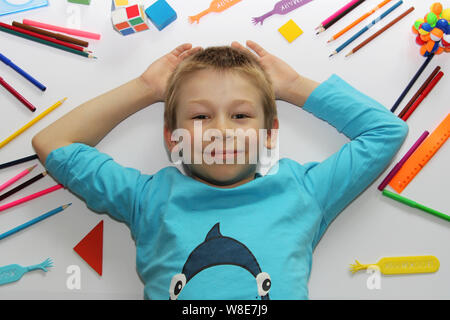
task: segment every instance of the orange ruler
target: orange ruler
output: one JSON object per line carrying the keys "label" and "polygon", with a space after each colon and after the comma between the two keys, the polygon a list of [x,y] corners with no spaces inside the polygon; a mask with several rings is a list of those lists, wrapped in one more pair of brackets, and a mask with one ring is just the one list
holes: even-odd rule
{"label": "orange ruler", "polygon": [[447,140],[450,135],[450,113],[447,116],[433,132],[421,144],[392,179],[389,184],[396,192],[401,193],[427,163]]}

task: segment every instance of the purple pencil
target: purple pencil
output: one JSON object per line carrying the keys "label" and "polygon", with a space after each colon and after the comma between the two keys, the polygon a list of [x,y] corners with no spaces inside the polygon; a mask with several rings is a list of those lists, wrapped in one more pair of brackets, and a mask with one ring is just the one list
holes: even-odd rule
{"label": "purple pencil", "polygon": [[413,153],[416,150],[429,134],[429,132],[425,131],[403,157],[394,167],[385,178],[378,187],[378,190],[382,191],[392,179],[395,175],[401,168],[403,165]]}
{"label": "purple pencil", "polygon": [[264,20],[269,17],[275,14],[285,15],[286,14],[314,0],[282,0],[278,2],[275,5],[273,10],[259,17],[255,17],[251,19],[255,25],[259,23],[262,25]]}

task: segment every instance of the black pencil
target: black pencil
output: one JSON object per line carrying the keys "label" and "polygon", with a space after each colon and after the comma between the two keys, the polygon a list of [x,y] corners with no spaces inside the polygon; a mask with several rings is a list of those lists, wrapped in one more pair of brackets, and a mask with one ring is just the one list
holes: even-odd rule
{"label": "black pencil", "polygon": [[26,157],[11,161],[6,163],[0,164],[0,169],[3,169],[14,165],[19,164],[33,160],[38,158],[37,154],[29,156]]}
{"label": "black pencil", "polygon": [[44,177],[47,173],[45,170],[44,172],[43,172],[28,180],[11,190],[1,195],[0,196],[0,201],[1,201],[12,195],[17,192],[23,189],[28,186]]}

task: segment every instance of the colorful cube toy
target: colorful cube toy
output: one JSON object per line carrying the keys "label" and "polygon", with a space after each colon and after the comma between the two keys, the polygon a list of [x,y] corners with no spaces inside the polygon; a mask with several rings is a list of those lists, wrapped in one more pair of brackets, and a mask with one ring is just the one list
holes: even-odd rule
{"label": "colorful cube toy", "polygon": [[158,0],[145,10],[145,12],[148,17],[152,22],[158,29],[160,31],[177,19],[177,14],[169,4],[164,0]]}
{"label": "colorful cube toy", "polygon": [[127,35],[142,31],[149,29],[148,25],[148,21],[145,14],[144,10],[140,4],[133,4],[129,6],[121,6],[121,4],[131,2],[124,0],[113,0],[113,7],[115,10],[111,12],[112,21],[114,28],[123,35]]}

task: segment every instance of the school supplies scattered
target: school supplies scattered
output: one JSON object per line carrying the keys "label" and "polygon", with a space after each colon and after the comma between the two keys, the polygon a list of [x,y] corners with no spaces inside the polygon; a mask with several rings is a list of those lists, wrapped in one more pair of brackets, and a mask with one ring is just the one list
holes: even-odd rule
{"label": "school supplies scattered", "polygon": [[23,19],[23,24],[24,24],[44,29],[63,33],[81,37],[86,38],[97,40],[100,40],[101,36],[100,34],[74,29],[66,28],[53,25],[27,19]]}
{"label": "school supplies scattered", "polygon": [[0,201],[2,201],[8,197],[14,194],[35,182],[43,178],[48,173],[45,171],[41,173],[28,180],[16,187],[5,193],[1,195],[0,196]]}
{"label": "school supplies scattered", "polygon": [[299,26],[291,19],[285,24],[281,27],[278,30],[289,43],[293,42],[294,40],[300,36],[303,32]]}
{"label": "school supplies scattered", "polygon": [[402,158],[393,168],[381,183],[378,187],[378,190],[382,191],[387,185],[398,171],[400,170],[403,165],[420,145],[425,139],[429,134],[429,132],[425,131],[413,145],[408,151]]}
{"label": "school supplies scattered", "polygon": [[436,76],[428,85],[413,104],[408,110],[402,117],[401,119],[405,121],[407,121],[407,120],[415,110],[433,89],[443,76],[444,74],[441,70]]}
{"label": "school supplies scattered", "polygon": [[332,38],[327,41],[329,42],[334,41],[357,25],[364,20],[391,1],[393,0],[384,0],[383,2],[378,5],[373,9],[365,14],[343,29],[331,37]]}
{"label": "school supplies scattered", "polygon": [[416,202],[412,200],[394,193],[385,189],[382,193],[383,195],[402,203],[414,208],[416,208],[436,216],[445,220],[450,221],[450,216],[447,215],[443,213],[430,208]]}
{"label": "school supplies scattered", "polygon": [[150,20],[157,28],[160,31],[177,19],[177,15],[173,8],[164,0],[158,0],[145,10],[146,14]]}
{"label": "school supplies scattered", "polygon": [[64,103],[67,98],[63,98],[65,99],[60,100],[37,116],[10,136],[1,142],[0,143],[0,149],[10,142],[40,120],[60,106],[63,102]]}
{"label": "school supplies scattered", "polygon": [[1,77],[0,78],[0,85],[6,89],[9,92],[18,100],[24,105],[31,111],[34,112],[36,109],[37,108],[33,105],[25,98],[10,85]]}
{"label": "school supplies scattered", "polygon": [[253,24],[255,25],[259,23],[262,25],[265,19],[275,14],[284,15],[312,1],[313,0],[282,0],[278,2],[274,6],[273,10],[259,17],[253,17],[252,20]]}
{"label": "school supplies scattered", "polygon": [[111,20],[115,30],[124,35],[128,35],[133,34],[137,32],[144,31],[149,29],[148,21],[143,8],[141,5],[136,4],[128,7],[120,7],[115,10],[111,12]]}
{"label": "school supplies scattered", "polygon": [[38,8],[49,5],[48,4],[48,0],[40,0],[18,1],[20,2],[14,1],[4,0],[0,0],[0,16],[24,11]]}
{"label": "school supplies scattered", "polygon": [[393,178],[389,184],[396,192],[401,193],[427,163],[447,140],[450,135],[450,112],[436,129],[428,136],[411,156]]}
{"label": "school supplies scattered", "polygon": [[4,190],[5,189],[22,178],[30,173],[37,165],[33,165],[33,166],[26,169],[18,174],[1,185],[0,186],[0,191]]}
{"label": "school supplies scattered", "polygon": [[325,31],[326,30],[338,21],[357,7],[365,1],[363,0],[353,0],[329,17],[325,20],[317,27],[316,26],[316,30],[318,30],[316,34],[318,34]]}
{"label": "school supplies scattered", "polygon": [[72,249],[97,272],[100,276],[102,275],[103,249],[103,219]]}
{"label": "school supplies scattered", "polygon": [[27,30],[33,32],[49,37],[57,39],[66,42],[75,44],[84,47],[88,47],[89,43],[86,41],[68,36],[59,33],[55,33],[24,24],[13,20],[12,24],[13,26]]}
{"label": "school supplies scattered", "polygon": [[209,13],[216,12],[221,12],[241,1],[242,0],[213,0],[210,5],[209,8],[194,16],[189,16],[189,21],[191,24],[195,22],[199,23],[200,19],[204,16]]}
{"label": "school supplies scattered", "polygon": [[46,91],[46,87],[26,72],[18,66],[12,62],[12,61],[2,54],[0,52],[0,61],[1,61],[10,67],[21,75],[42,91]]}
{"label": "school supplies scattered", "polygon": [[337,54],[363,34],[367,31],[378,22],[380,21],[393,11],[403,3],[403,1],[401,0],[395,4],[383,13],[377,18],[367,25],[354,35],[335,50],[330,56],[330,57]]}
{"label": "school supplies scattered", "polygon": [[442,68],[439,66],[437,66],[425,81],[419,89],[407,104],[404,108],[399,114],[398,117],[401,118],[402,118],[412,105],[417,99],[424,90],[434,78],[440,70]]}
{"label": "school supplies scattered", "polygon": [[412,87],[423,72],[430,62],[431,60],[434,56],[434,54],[430,54],[424,62],[411,80],[408,84],[392,107],[390,111],[393,112],[397,109],[399,105]]}
{"label": "school supplies scattered", "polygon": [[438,55],[444,52],[450,52],[450,46],[449,42],[450,38],[449,28],[450,18],[450,9],[443,10],[442,4],[438,3],[434,3],[430,8],[430,12],[425,15],[424,19],[420,19],[416,20],[412,28],[412,30],[416,37],[416,43],[421,46],[420,53],[421,55],[426,57],[432,54]]}
{"label": "school supplies scattered", "polygon": [[355,53],[369,43],[374,39],[383,33],[405,17],[414,10],[413,6],[406,11],[395,19],[393,20],[385,26],[370,37],[364,41],[359,45],[350,51],[346,56],[347,57]]}
{"label": "school supplies scattered", "polygon": [[0,268],[0,285],[2,285],[20,280],[25,273],[35,270],[41,270],[47,273],[47,268],[53,267],[52,260],[49,258],[43,262],[39,264],[26,267],[23,267],[17,264],[13,264],[1,267]]}
{"label": "school supplies scattered", "polygon": [[0,165],[0,169],[3,169],[9,167],[26,162],[36,159],[38,159],[38,157],[36,153],[35,155],[33,155],[25,157],[11,161],[1,164]]}
{"label": "school supplies scattered", "polygon": [[2,234],[0,234],[0,240],[1,240],[9,236],[29,227],[52,216],[60,212],[61,212],[71,205],[71,203],[64,205],[54,209],[48,212],[29,221],[10,230]]}
{"label": "school supplies scattered", "polygon": [[0,212],[16,206],[42,196],[58,190],[64,188],[63,184],[59,184],[40,191],[33,194],[20,199],[0,206]]}
{"label": "school supplies scattered", "polygon": [[350,270],[354,273],[360,270],[366,269],[372,266],[377,266],[380,270],[380,272],[386,275],[393,274],[404,274],[427,273],[431,273],[436,272],[439,268],[440,264],[438,259],[434,256],[406,256],[404,257],[388,257],[382,258],[375,264],[360,264],[359,261],[355,260],[355,264],[350,264]]}

